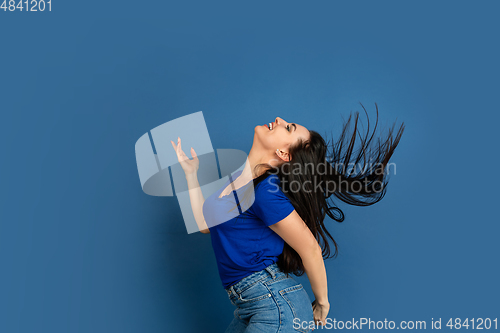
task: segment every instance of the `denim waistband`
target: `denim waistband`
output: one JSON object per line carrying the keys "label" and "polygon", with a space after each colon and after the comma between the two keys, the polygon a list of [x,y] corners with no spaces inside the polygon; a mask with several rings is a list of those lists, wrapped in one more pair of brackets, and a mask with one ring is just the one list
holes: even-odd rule
{"label": "denim waistband", "polygon": [[241,293],[257,282],[266,278],[270,276],[274,279],[276,275],[282,272],[276,263],[270,265],[261,271],[255,272],[248,276],[244,278],[235,284],[225,289],[229,296],[233,290],[237,294]]}

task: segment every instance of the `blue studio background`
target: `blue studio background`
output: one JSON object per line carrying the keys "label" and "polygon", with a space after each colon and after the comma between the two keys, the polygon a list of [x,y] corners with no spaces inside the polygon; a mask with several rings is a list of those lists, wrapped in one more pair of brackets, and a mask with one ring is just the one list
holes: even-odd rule
{"label": "blue studio background", "polygon": [[[443,319],[443,331],[448,318],[499,318],[500,287],[497,197],[499,93],[498,1],[353,1],[254,1],[250,2],[214,1],[114,1],[100,2],[52,1],[52,12],[0,11],[1,44],[0,63],[1,156],[0,243],[0,332],[124,332],[223,332],[233,317],[233,308],[221,286],[209,235],[187,234],[176,197],[151,197],[141,191],[133,146],[139,137],[154,127],[187,114],[203,111],[214,149],[236,148],[248,152],[252,143],[254,127],[274,120],[276,116],[337,137],[343,121],[352,112],[359,111],[362,124],[367,125],[361,102],[374,120],[376,102],[380,112],[379,134],[402,121],[407,127],[391,161],[397,165],[397,174],[391,174],[387,195],[380,203],[370,207],[354,207],[337,202],[347,216],[343,224],[325,221],[340,246],[339,258],[326,260],[332,319],[419,320]],[[298,278],[313,297],[306,275]]]}

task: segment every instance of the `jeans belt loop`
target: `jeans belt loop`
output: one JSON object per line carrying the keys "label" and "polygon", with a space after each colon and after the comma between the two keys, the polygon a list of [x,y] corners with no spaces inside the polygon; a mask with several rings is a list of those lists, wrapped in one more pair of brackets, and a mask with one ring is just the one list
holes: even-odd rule
{"label": "jeans belt loop", "polygon": [[269,273],[272,277],[273,281],[275,278],[275,273],[269,266],[265,268]]}

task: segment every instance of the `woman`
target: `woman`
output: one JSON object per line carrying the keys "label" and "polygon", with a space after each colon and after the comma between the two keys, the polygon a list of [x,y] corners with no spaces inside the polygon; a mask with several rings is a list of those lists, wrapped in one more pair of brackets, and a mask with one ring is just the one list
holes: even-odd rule
{"label": "woman", "polygon": [[[366,135],[361,138],[361,147],[353,158],[354,143],[358,133],[358,115],[356,111],[353,134],[346,136],[352,117],[345,123],[339,140],[332,145],[332,154],[328,154],[328,145],[318,133],[298,124],[288,122],[278,116],[272,123],[255,127],[253,144],[243,170],[235,173],[233,182],[228,186],[231,179],[218,191],[205,200],[199,187],[197,176],[199,162],[195,151],[191,147],[192,161],[182,151],[180,137],[177,144],[171,141],[186,176],[194,217],[202,233],[210,233],[221,280],[230,300],[236,308],[233,320],[225,332],[309,332],[317,325],[324,325],[330,308],[324,259],[331,257],[327,237],[333,241],[335,247],[334,258],[337,254],[337,244],[323,223],[326,214],[339,223],[344,220],[343,211],[326,201],[332,195],[349,204],[363,206],[371,205],[381,200],[385,193],[387,178],[386,166],[403,133],[404,123],[393,139],[393,127],[384,141],[378,139],[378,145],[372,150],[370,146],[377,124],[370,137],[369,120]],[[302,275],[305,271],[308,277],[315,299],[312,304],[304,287],[287,274]],[[234,208],[235,198],[239,213],[228,215]],[[349,166],[360,164],[364,160],[359,172]],[[254,199],[245,207],[241,206],[251,198]]]}

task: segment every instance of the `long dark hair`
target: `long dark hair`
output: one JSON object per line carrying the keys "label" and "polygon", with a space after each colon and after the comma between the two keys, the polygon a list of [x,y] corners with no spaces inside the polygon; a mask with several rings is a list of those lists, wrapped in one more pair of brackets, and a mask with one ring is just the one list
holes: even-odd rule
{"label": "long dark hair", "polygon": [[[368,206],[376,203],[384,197],[388,183],[388,173],[385,169],[404,131],[404,123],[402,123],[394,138],[393,135],[395,124],[390,129],[384,140],[377,138],[377,144],[372,148],[372,143],[378,123],[378,107],[375,102],[377,116],[376,123],[371,134],[369,117],[364,106],[360,103],[367,116],[368,122],[366,133],[363,137],[358,130],[359,111],[354,114],[354,130],[349,135],[352,113],[344,124],[339,140],[327,143],[320,134],[310,129],[310,140],[306,141],[299,140],[296,144],[289,149],[290,161],[282,164],[278,167],[274,167],[267,163],[256,165],[254,169],[264,168],[265,172],[253,180],[254,188],[271,174],[279,176],[281,190],[290,200],[298,214],[309,228],[321,247],[324,260],[338,255],[338,245],[325,226],[324,221],[326,215],[338,222],[344,222],[344,214],[340,208],[328,200],[333,195],[342,201],[351,205],[362,206]],[[304,273],[304,266],[298,253],[285,242],[283,251],[278,260],[278,266],[286,273],[292,273],[299,276]],[[357,151],[354,151],[356,138],[359,133],[361,144]],[[332,240],[336,251],[331,255],[328,237]]]}

